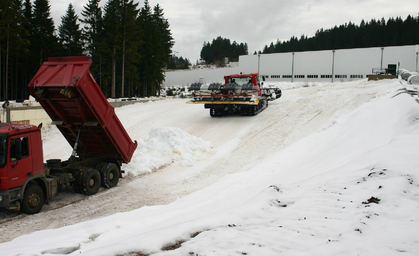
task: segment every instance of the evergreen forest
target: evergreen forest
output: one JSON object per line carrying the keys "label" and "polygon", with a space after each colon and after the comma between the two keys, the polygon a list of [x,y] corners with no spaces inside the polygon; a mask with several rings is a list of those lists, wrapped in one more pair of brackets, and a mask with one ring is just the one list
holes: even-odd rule
{"label": "evergreen forest", "polygon": [[219,36],[215,39],[212,40],[212,43],[208,42],[204,42],[200,55],[201,59],[205,60],[207,64],[220,64],[224,62],[224,58],[227,57],[229,58],[229,61],[238,61],[239,55],[248,55],[248,47],[247,43],[242,43],[238,44],[236,41],[230,42],[230,39],[223,38]]}
{"label": "evergreen forest", "polygon": [[73,5],[69,4],[64,16],[61,17],[61,23],[56,29],[51,17],[49,0],[0,0],[0,100],[23,99],[28,99],[28,91],[27,86],[31,79],[42,64],[48,57],[86,55],[93,61],[90,71],[101,88],[106,97],[119,97],[146,96],[155,95],[164,80],[164,71],[167,66],[172,53],[172,48],[174,43],[168,21],[164,16],[163,9],[158,4],[152,8],[147,0],[144,1],[144,6],[140,7],[132,0],[108,0],[102,8],[99,0],[88,0],[79,17],[75,12]]}
{"label": "evergreen forest", "polygon": [[173,55],[169,57],[169,62],[168,60],[167,68],[168,70],[173,69],[189,69],[189,67],[191,64],[188,58],[178,57],[174,55]]}
{"label": "evergreen forest", "polygon": [[363,19],[360,24],[356,25],[351,22],[328,29],[320,29],[316,31],[315,36],[309,38],[303,35],[299,38],[293,36],[287,41],[283,41],[271,42],[269,46],[265,45],[263,51],[258,53],[273,53],[292,52],[305,51],[328,50],[339,49],[362,48],[374,47],[397,46],[419,44],[419,15],[415,18],[410,15],[404,20],[400,17],[394,18],[390,18],[386,21],[383,17],[380,21],[373,19],[366,23]]}

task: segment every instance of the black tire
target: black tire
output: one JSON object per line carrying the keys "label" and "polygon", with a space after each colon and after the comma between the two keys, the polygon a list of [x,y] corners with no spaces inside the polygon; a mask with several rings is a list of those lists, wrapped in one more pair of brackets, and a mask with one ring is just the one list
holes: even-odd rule
{"label": "black tire", "polygon": [[95,169],[89,169],[87,168],[83,171],[81,179],[81,187],[82,191],[81,192],[86,195],[92,195],[97,193],[101,185],[101,180],[100,173]]}
{"label": "black tire", "polygon": [[21,205],[21,210],[23,213],[30,214],[34,214],[40,212],[44,204],[45,200],[44,196],[44,192],[40,186],[36,184],[30,184],[32,185],[28,185],[25,191],[23,199]]}
{"label": "black tire", "polygon": [[276,92],[275,90],[276,95],[276,99],[280,98],[282,96],[282,92],[279,88]]}
{"label": "black tire", "polygon": [[105,187],[110,188],[115,187],[118,183],[120,175],[120,173],[119,169],[117,165],[113,163],[108,163],[104,165],[103,166],[100,171],[102,182],[102,186]]}

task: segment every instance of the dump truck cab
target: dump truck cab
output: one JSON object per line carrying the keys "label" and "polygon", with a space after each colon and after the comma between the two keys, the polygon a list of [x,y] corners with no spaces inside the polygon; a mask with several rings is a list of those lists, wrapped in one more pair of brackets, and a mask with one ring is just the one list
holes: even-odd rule
{"label": "dump truck cab", "polygon": [[24,124],[20,124],[0,123],[0,207],[4,207],[9,208],[15,202],[22,199],[24,194],[24,189],[29,183],[33,182],[38,183],[45,188],[45,184],[42,180],[44,177],[42,143],[40,130],[37,126]]}

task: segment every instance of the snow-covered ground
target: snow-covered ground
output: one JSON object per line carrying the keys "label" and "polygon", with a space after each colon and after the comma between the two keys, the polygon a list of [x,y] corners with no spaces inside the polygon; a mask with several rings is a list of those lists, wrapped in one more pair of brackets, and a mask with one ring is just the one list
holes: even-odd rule
{"label": "snow-covered ground", "polygon": [[[177,99],[127,106],[115,110],[131,137],[140,143],[131,162],[123,167],[127,173],[118,186],[89,197],[70,193],[62,195],[36,215],[14,215],[7,211],[0,212],[0,255],[302,255],[418,255],[419,249],[419,106],[417,98],[408,94],[398,80],[369,81],[363,81],[327,84],[298,88],[285,84],[282,98],[270,103],[269,108],[254,117],[230,116],[212,119],[202,105],[185,104],[186,100]],[[45,158],[67,158],[71,150],[58,132],[51,128],[43,134]]]}

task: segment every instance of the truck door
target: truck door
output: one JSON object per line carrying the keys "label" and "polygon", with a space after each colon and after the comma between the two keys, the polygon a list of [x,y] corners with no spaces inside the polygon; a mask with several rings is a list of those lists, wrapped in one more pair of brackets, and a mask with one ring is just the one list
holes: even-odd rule
{"label": "truck door", "polygon": [[9,182],[10,188],[18,187],[23,185],[28,177],[33,176],[32,169],[32,161],[30,156],[29,147],[29,139],[27,135],[20,135],[9,138],[9,155],[7,160],[8,162],[8,172]]}

